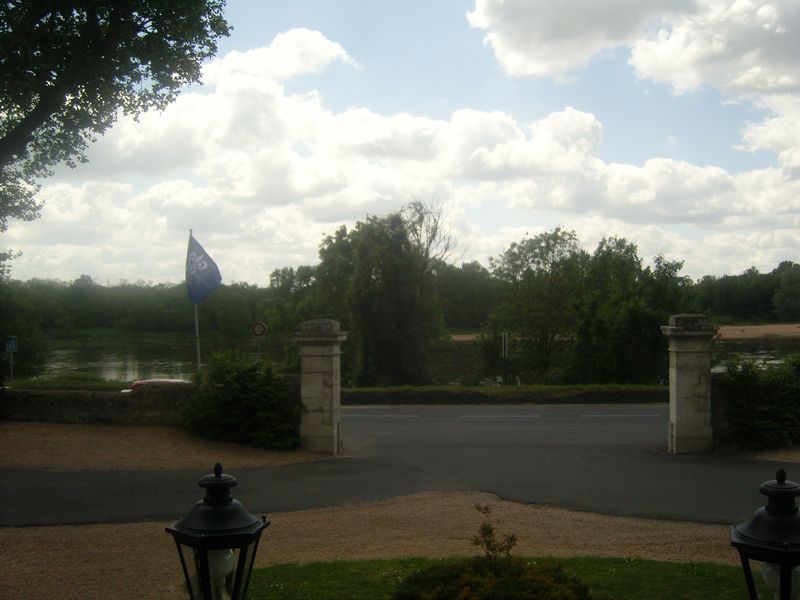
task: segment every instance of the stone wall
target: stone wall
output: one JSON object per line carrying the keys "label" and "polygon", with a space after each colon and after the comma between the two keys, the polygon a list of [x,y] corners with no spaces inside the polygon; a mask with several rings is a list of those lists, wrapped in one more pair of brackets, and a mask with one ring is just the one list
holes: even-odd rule
{"label": "stone wall", "polygon": [[33,421],[63,423],[152,425],[176,425],[180,423],[180,404],[191,393],[192,385],[166,389],[157,387],[134,391],[129,393],[96,391],[24,390],[8,390],[0,399],[0,419],[19,421]]}

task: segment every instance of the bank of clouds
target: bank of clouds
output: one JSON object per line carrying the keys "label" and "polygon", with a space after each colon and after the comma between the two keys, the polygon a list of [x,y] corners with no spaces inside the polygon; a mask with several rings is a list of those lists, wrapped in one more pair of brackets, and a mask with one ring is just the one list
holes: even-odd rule
{"label": "bank of clouds", "polygon": [[[383,115],[358,104],[336,112],[318,91],[295,92],[299,78],[307,82],[333,68],[364,69],[342,44],[317,31],[294,29],[276,36],[268,46],[224,55],[205,66],[203,87],[188,90],[163,112],[144,114],[137,122],[124,117],[89,151],[90,163],[74,172],[62,171],[41,190],[46,203],[41,221],[12,224],[8,244],[25,250],[12,275],[19,278],[33,277],[41,267],[66,280],[88,271],[99,280],[180,280],[188,230],[191,226],[222,268],[225,279],[263,283],[272,268],[315,262],[320,237],[371,213],[386,213],[413,199],[447,203],[452,227],[468,245],[465,258],[484,261],[524,235],[559,224],[576,230],[583,241],[592,245],[603,236],[621,235],[640,245],[641,256],[663,255],[685,261],[688,274],[739,272],[752,264],[770,269],[781,260],[796,258],[800,244],[795,232],[800,222],[800,5],[793,1],[704,0],[692,2],[616,0],[599,5],[592,0],[572,0],[556,4],[542,0],[479,0],[465,18],[485,33],[485,43],[508,76],[569,78],[603,53],[623,46],[638,77],[670,85],[675,94],[689,94],[710,85],[732,102],[749,103],[770,112],[764,120],[742,124],[741,148],[773,152],[775,165],[735,174],[717,167],[652,156],[641,165],[603,162],[598,156],[604,126],[594,114],[568,106],[533,122],[521,122],[504,111],[481,111],[466,106],[442,120],[411,114]],[[491,211],[518,211],[520,226],[492,228]]]}

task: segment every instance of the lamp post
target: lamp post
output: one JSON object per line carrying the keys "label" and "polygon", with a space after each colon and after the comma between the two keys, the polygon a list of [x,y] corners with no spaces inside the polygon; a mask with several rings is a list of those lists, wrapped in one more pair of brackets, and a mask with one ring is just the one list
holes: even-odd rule
{"label": "lamp post", "polygon": [[230,489],[238,484],[236,478],[222,473],[223,467],[218,462],[214,467],[214,475],[205,475],[198,484],[206,491],[204,498],[193,506],[187,515],[165,530],[174,537],[191,600],[244,600],[246,595],[261,533],[270,524],[266,517],[258,518],[246,511],[241,503],[231,496]]}
{"label": "lamp post", "polygon": [[797,598],[800,591],[800,519],[795,499],[800,495],[800,485],[793,481],[787,480],[785,470],[779,469],[776,474],[776,479],[764,482],[758,490],[768,498],[767,504],[757,510],[752,520],[731,527],[731,543],[739,552],[749,593],[751,600],[758,599],[750,564],[750,560],[762,561],[762,576],[778,600],[791,600]]}

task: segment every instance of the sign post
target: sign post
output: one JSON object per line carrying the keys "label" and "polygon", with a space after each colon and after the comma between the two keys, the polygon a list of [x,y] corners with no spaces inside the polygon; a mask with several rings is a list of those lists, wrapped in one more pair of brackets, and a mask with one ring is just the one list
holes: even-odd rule
{"label": "sign post", "polygon": [[504,374],[503,378],[504,382],[504,386],[508,384],[508,333],[503,331],[501,341],[501,347],[504,369]]}
{"label": "sign post", "polygon": [[257,321],[251,326],[251,330],[253,334],[258,340],[258,353],[260,358],[262,351],[262,343],[267,333],[267,326],[265,322],[261,321]]}
{"label": "sign post", "polygon": [[7,351],[9,355],[9,381],[13,381],[13,353],[17,351],[17,336],[9,335],[6,340],[5,346]]}

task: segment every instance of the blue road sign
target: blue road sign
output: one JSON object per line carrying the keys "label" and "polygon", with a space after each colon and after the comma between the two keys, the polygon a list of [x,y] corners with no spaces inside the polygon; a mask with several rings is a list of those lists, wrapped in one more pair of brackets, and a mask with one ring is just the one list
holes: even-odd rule
{"label": "blue road sign", "polygon": [[17,352],[17,336],[10,335],[7,338],[5,346],[7,352]]}

